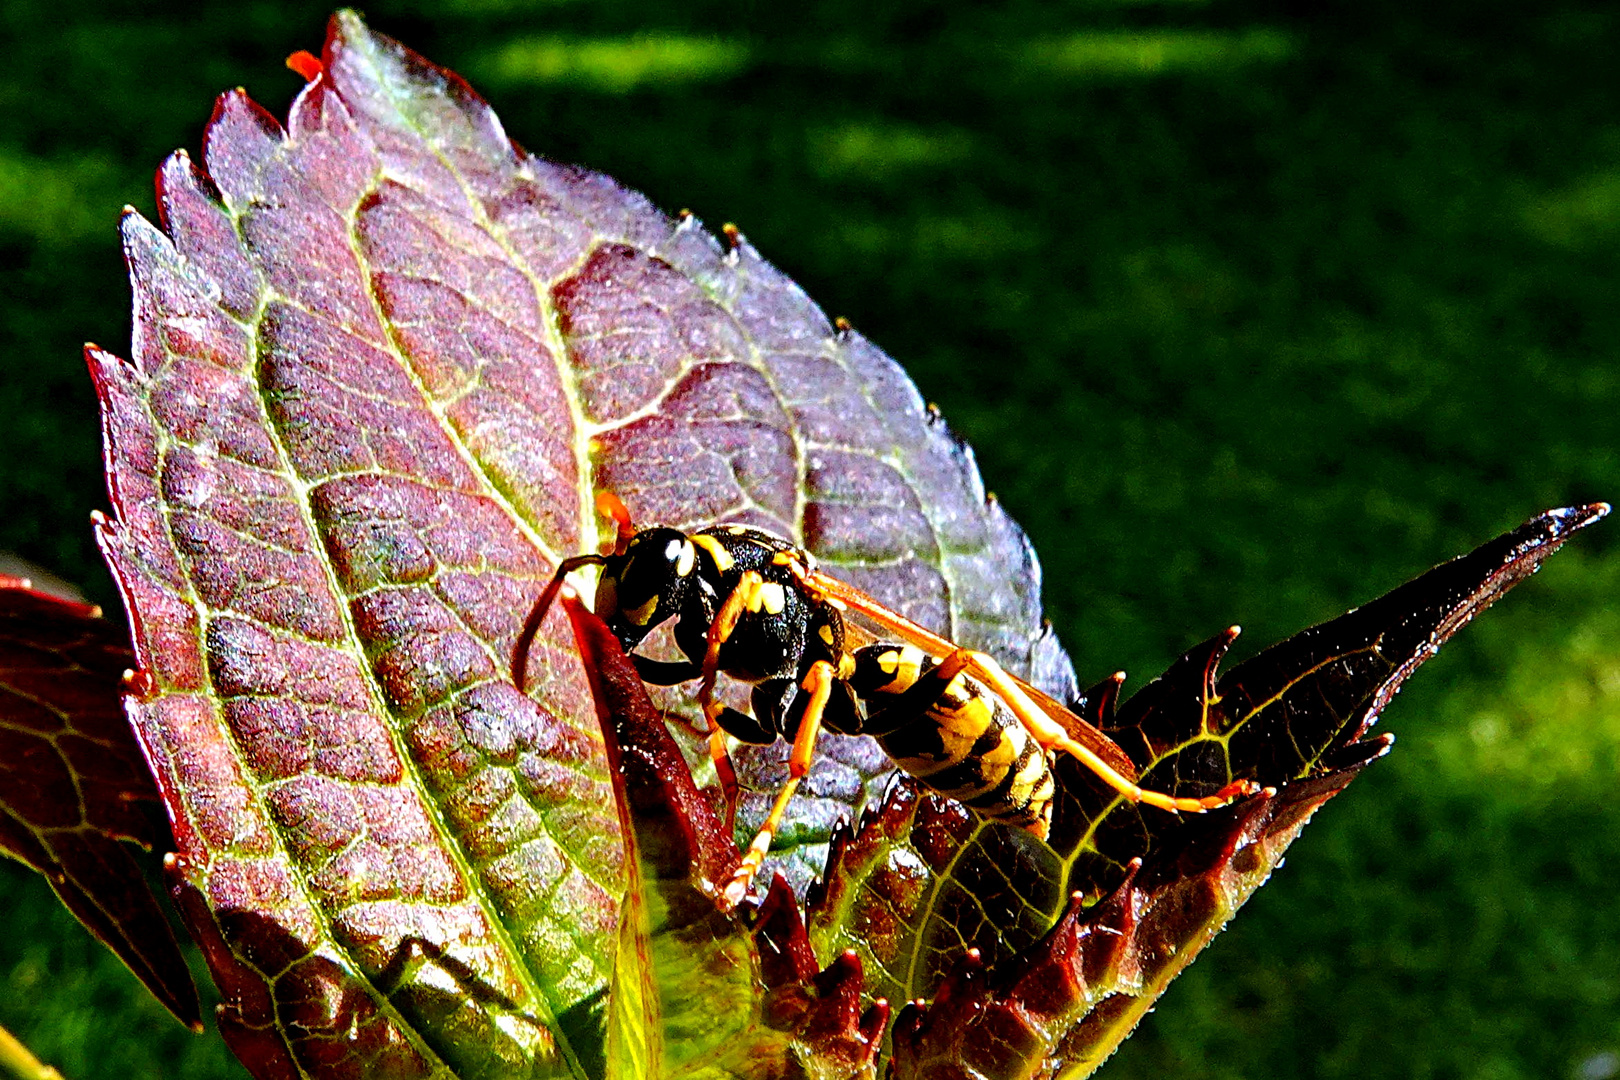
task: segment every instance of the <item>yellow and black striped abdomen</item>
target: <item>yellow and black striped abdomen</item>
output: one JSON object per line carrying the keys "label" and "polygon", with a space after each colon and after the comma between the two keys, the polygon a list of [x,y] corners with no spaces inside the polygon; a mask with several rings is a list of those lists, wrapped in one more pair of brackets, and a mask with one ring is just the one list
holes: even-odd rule
{"label": "yellow and black striped abdomen", "polygon": [[[852,684],[867,705],[869,720],[867,727],[896,765],[934,791],[963,803],[985,818],[1024,828],[1044,840],[1048,833],[1055,786],[1049,757],[1000,698],[980,683],[960,672],[947,683],[930,674],[937,664],[912,645],[871,645],[858,651]],[[921,690],[922,697],[901,697],[918,682],[937,684],[938,691]]]}

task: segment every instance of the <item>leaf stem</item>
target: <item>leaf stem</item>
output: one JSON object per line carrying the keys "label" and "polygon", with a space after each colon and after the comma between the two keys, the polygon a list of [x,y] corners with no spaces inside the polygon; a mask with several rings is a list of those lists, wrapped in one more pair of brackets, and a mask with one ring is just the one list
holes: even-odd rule
{"label": "leaf stem", "polygon": [[0,1027],[0,1065],[19,1080],[63,1080],[62,1074],[53,1067],[40,1062],[25,1045],[3,1027]]}

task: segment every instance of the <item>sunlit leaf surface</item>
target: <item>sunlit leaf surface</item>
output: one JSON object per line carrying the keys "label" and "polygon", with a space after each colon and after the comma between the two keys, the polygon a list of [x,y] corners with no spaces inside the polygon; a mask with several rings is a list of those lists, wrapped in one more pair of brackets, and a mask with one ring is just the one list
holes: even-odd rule
{"label": "sunlit leaf surface", "polygon": [[896,365],[854,333],[837,331],[804,295],[739,241],[727,252],[693,220],[671,221],[606,178],[523,155],[465,84],[343,16],[284,129],[238,91],[222,97],[205,139],[205,172],[177,153],[160,171],[162,230],[130,216],[124,240],[138,299],[132,360],[89,352],[104,410],[114,515],[100,535],[131,610],[146,693],[131,709],[174,821],[176,890],[227,997],[221,1024],[234,1047],[262,1075],[423,1075],[599,1072],[625,870],[600,739],[567,627],[554,621],[536,649],[539,693],[526,698],[506,679],[507,659],[527,605],[558,558],[594,546],[593,489],[616,489],[642,519],[680,525],[736,517],[792,534],[890,603],[1063,691],[1068,664],[1038,621],[1038,573],[1023,535],[983,494],[969,455],[930,414]]}

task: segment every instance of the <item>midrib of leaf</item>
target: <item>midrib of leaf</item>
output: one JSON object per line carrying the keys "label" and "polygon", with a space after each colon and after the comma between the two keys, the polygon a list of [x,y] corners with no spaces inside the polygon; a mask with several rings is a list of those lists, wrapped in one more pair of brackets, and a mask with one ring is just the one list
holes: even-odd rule
{"label": "midrib of leaf", "polygon": [[[535,1004],[543,1011],[540,1017],[572,1073],[583,1079],[587,1075],[563,1025],[558,1021],[557,1006],[530,966],[455,831],[451,827],[403,738],[396,719],[388,725],[390,738],[422,801],[429,809],[442,845],[463,875],[509,963]],[[380,327],[387,336],[389,352],[450,444],[479,480],[482,493],[498,504],[531,543],[554,563],[561,558],[513,504],[476,455],[469,450],[399,343],[396,328],[383,310],[371,285],[374,274],[355,232],[356,220],[351,212],[346,215],[350,253],[363,273],[367,297]],[[399,121],[414,131],[461,186],[469,212],[534,287],[551,337],[556,339],[555,314],[546,298],[546,289],[484,215],[460,171],[399,105],[396,93],[368,47],[370,35],[350,14],[345,13],[345,38],[351,51],[367,60],[374,85],[383,87]],[[362,659],[367,654],[348,605],[342,605],[342,618],[351,647]],[[584,486],[589,483],[579,437],[570,438],[582,489],[579,507],[592,505]],[[367,686],[380,715],[395,718],[368,662]],[[313,536],[321,536],[306,496],[311,486],[298,481],[299,505]],[[562,833],[547,829],[553,841],[570,854],[574,866],[589,877],[590,862],[562,843]],[[562,380],[576,432],[581,422],[580,408],[571,382]],[[322,558],[321,565],[336,596],[347,596],[329,560]],[[506,663],[478,634],[468,631],[490,657],[496,673],[505,670]],[[580,536],[595,535],[595,513],[580,513]],[[594,951],[580,946],[578,955],[591,961],[604,981],[608,975]],[[284,462],[290,461],[273,418],[265,412]],[[561,372],[564,355],[555,340],[551,350]],[[378,173],[369,190],[375,192],[382,173]],[[614,890],[592,877],[609,895]],[[405,186],[398,176],[388,179]]]}

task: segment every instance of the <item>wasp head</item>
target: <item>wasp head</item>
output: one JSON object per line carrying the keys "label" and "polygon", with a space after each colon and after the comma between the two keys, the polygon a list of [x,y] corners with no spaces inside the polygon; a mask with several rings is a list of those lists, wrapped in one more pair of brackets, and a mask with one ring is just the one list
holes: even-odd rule
{"label": "wasp head", "polygon": [[627,651],[635,647],[653,628],[678,613],[693,578],[696,555],[694,546],[686,534],[671,528],[656,527],[643,530],[632,536],[622,553],[606,556],[596,593],[596,613],[609,625]]}

